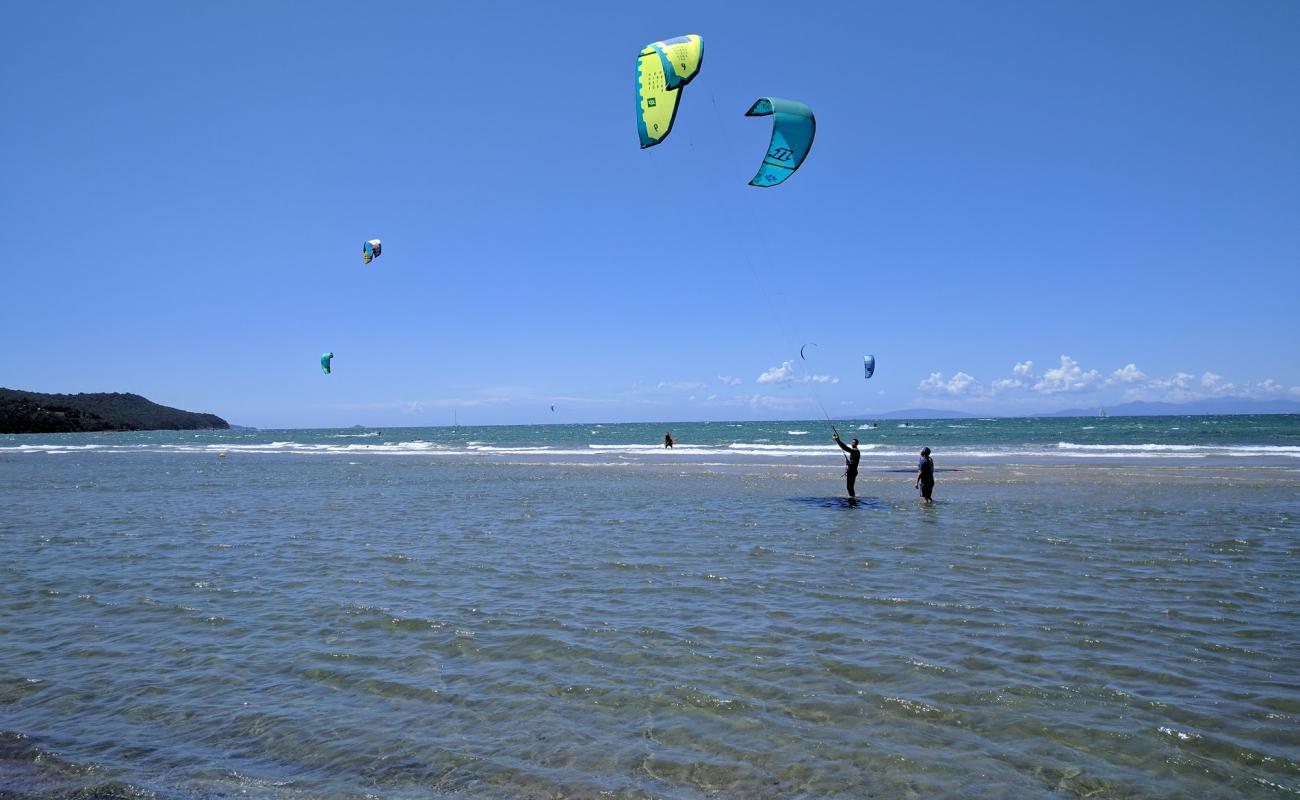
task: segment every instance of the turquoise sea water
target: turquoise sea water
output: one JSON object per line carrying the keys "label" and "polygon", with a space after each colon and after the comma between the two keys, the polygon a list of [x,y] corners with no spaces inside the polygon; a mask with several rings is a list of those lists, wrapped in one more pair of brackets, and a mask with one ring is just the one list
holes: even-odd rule
{"label": "turquoise sea water", "polygon": [[[847,797],[1286,797],[1300,791],[1300,578],[1300,418],[1282,416],[938,421],[836,423],[865,444],[858,506],[844,504],[840,460],[824,422],[133,433],[0,437],[0,798]],[[933,447],[940,472],[935,507],[919,506],[910,478],[920,446]],[[669,428],[681,444],[667,453],[660,444]]]}

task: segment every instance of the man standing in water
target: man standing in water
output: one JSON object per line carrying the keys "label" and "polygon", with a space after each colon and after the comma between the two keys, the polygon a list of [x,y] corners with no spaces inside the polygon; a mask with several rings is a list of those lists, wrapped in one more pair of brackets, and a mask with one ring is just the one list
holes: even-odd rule
{"label": "man standing in water", "polygon": [[918,463],[918,470],[915,485],[920,491],[921,496],[925,504],[932,504],[931,497],[935,481],[934,476],[934,465],[930,456],[931,450],[927,447],[920,452],[921,459]]}
{"label": "man standing in water", "polygon": [[833,439],[836,443],[846,454],[845,459],[847,468],[845,473],[847,489],[849,498],[855,498],[855,485],[860,457],[860,452],[858,448],[859,442],[857,438],[851,439],[851,445],[846,446],[840,439],[838,432],[834,432]]}
{"label": "man standing in water", "polygon": [[674,447],[674,441],[671,435],[670,431],[666,433],[664,439],[664,449],[670,449]]}

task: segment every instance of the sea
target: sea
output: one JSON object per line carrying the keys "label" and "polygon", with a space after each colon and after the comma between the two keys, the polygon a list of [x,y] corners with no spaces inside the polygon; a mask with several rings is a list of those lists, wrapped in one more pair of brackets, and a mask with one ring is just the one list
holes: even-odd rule
{"label": "sea", "polygon": [[[0,436],[0,799],[219,800],[253,798],[1279,798],[1300,795],[1300,416],[835,421],[863,449],[856,501],[846,498],[842,458],[826,421],[200,431]],[[913,484],[920,448],[931,447],[937,469],[934,505],[922,505]]]}

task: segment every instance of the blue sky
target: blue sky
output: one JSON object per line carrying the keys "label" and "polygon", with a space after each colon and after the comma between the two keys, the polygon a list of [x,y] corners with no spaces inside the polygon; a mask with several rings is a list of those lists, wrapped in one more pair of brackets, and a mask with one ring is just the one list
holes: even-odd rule
{"label": "blue sky", "polygon": [[[1300,5],[1293,2],[700,3],[680,5],[576,3],[5,4],[0,89],[9,112],[0,128],[3,312],[0,385],[39,391],[123,391],[256,426],[406,425],[483,423],[815,417],[819,399],[833,415],[923,406],[1005,413],[1215,395],[1300,398],[1300,48]],[[633,84],[636,51],[649,41],[688,33],[704,35],[705,66],[685,92],[673,135],[651,151],[637,148]],[[803,100],[818,114],[817,140],[805,166],[781,188],[747,187],[763,153],[771,123],[742,113],[764,94]],[[384,257],[362,267],[360,243],[382,237]],[[878,357],[876,377],[861,379],[862,354]],[[318,356],[335,351],[335,374],[320,374]]]}

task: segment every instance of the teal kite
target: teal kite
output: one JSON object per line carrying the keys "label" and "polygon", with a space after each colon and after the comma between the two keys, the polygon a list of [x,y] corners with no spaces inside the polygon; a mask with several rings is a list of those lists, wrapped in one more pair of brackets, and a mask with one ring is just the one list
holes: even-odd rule
{"label": "teal kite", "polygon": [[331,363],[334,356],[333,352],[328,352],[321,355],[320,360],[322,369],[325,374],[330,374],[332,369]]}
{"label": "teal kite", "polygon": [[780,98],[764,97],[758,99],[747,112],[745,116],[773,116],[774,122],[771,140],[765,158],[757,173],[749,183],[752,186],[763,188],[779,185],[791,176],[805,160],[811,148],[815,134],[816,124],[812,109],[800,102]]}
{"label": "teal kite", "polygon": [[636,76],[637,124],[641,148],[648,148],[661,142],[670,132],[675,119],[681,89],[697,75],[702,65],[703,49],[702,36],[691,34],[648,44],[638,55]]}

